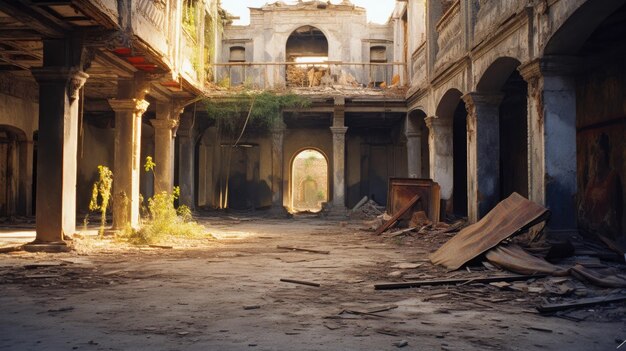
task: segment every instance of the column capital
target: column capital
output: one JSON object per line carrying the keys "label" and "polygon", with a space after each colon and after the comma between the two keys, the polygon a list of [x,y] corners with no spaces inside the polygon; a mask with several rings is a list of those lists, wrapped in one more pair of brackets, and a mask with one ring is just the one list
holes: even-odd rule
{"label": "column capital", "polygon": [[345,104],[345,97],[343,96],[338,96],[334,97],[334,105],[337,106],[344,106]]}
{"label": "column capital", "polygon": [[452,119],[446,119],[435,116],[429,116],[425,118],[425,122],[427,126],[431,131],[441,127],[451,127],[452,123]]}
{"label": "column capital", "polygon": [[567,76],[572,75],[579,69],[581,62],[581,58],[570,56],[552,56],[548,55],[541,58],[538,58],[523,64],[518,67],[518,70],[523,78],[527,81],[535,79],[542,76]]}
{"label": "column capital", "polygon": [[178,125],[178,120],[174,119],[151,119],[150,122],[155,129],[173,129],[177,127]]}
{"label": "column capital", "polygon": [[337,135],[341,134],[342,135],[346,133],[348,129],[348,127],[342,126],[331,126],[330,128],[333,135]]}
{"label": "column capital", "polygon": [[40,68],[33,68],[31,72],[38,84],[65,83],[67,87],[67,95],[70,100],[75,100],[78,96],[78,92],[83,86],[89,76],[88,74],[74,67],[70,68],[64,67],[42,67]]}
{"label": "column capital", "polygon": [[490,105],[495,106],[499,105],[502,101],[504,94],[498,93],[487,93],[475,92],[471,92],[462,96],[463,100],[469,109],[469,105]]}
{"label": "column capital", "polygon": [[140,99],[117,99],[113,98],[108,100],[109,103],[114,112],[130,112],[134,113],[143,114],[148,108],[149,104],[146,100]]}

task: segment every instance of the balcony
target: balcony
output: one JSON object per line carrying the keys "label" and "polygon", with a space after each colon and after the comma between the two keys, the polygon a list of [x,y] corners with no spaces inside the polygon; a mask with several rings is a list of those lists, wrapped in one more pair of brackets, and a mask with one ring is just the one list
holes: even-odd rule
{"label": "balcony", "polygon": [[201,63],[200,56],[199,47],[196,40],[188,31],[183,29],[181,37],[181,44],[180,46],[182,51],[181,56],[181,72],[189,81],[199,84],[199,73]]}
{"label": "balcony", "polygon": [[412,70],[411,84],[412,88],[419,88],[427,82],[426,69],[426,43],[422,42],[412,55],[411,60],[411,72]]}
{"label": "balcony", "polygon": [[460,1],[456,1],[444,14],[437,24],[436,28],[438,35],[437,44],[439,49],[436,56],[435,71],[447,66],[458,59],[461,55],[463,50],[462,49]]}
{"label": "balcony", "polygon": [[244,87],[251,89],[264,89],[303,88],[313,90],[320,90],[338,88],[347,88],[380,90],[390,88],[401,88],[407,84],[401,80],[400,76],[392,73],[404,70],[406,64],[398,62],[387,63],[326,61],[305,63],[287,62],[266,63],[256,62],[239,62],[219,63],[215,64],[217,73],[216,81],[218,85],[224,88]]}
{"label": "balcony", "polygon": [[495,32],[500,25],[524,8],[526,2],[520,1],[487,0],[479,0],[479,9],[476,18],[476,23],[474,29],[474,42],[477,43],[485,39],[491,33]]}
{"label": "balcony", "polygon": [[166,56],[169,51],[168,29],[169,25],[169,19],[167,11],[167,5],[166,0],[138,0],[132,2],[133,6],[131,19],[134,32],[140,39],[149,45],[161,55]]}

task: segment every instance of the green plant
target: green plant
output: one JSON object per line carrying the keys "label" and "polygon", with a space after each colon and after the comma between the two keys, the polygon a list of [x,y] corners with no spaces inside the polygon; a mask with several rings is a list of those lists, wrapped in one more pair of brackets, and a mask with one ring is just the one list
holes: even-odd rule
{"label": "green plant", "polygon": [[[191,210],[186,206],[180,206],[177,208],[173,205],[180,195],[180,188],[175,186],[171,193],[163,191],[148,199],[145,221],[139,230],[131,230],[126,233],[128,241],[134,244],[153,244],[165,241],[175,237],[201,237],[206,235],[206,229],[201,225],[193,221]],[[156,177],[155,169],[157,165],[153,162],[151,157],[147,156],[144,168],[146,172],[152,171]]]}
{"label": "green plant", "polygon": [[[99,179],[93,184],[92,191],[92,195],[89,207],[89,211],[100,211],[101,215],[101,224],[99,232],[99,236],[103,236],[106,223],[106,214],[111,194],[113,179],[113,173],[108,167],[100,165],[98,167]],[[86,217],[85,221],[88,221]]]}

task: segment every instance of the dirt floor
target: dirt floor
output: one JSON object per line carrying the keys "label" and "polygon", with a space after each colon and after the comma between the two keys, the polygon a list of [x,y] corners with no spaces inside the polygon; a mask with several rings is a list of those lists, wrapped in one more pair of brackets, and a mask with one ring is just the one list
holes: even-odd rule
{"label": "dirt floor", "polygon": [[[445,234],[404,237],[377,237],[360,229],[361,221],[340,222],[309,217],[280,220],[248,218],[209,217],[201,220],[215,238],[185,242],[172,248],[134,247],[112,241],[90,238],[74,239],[75,252],[56,254],[16,252],[0,254],[0,350],[395,350],[615,350],[626,337],[626,303],[591,307],[559,316],[541,316],[534,307],[548,297],[531,288],[502,290],[496,286],[468,283],[457,286],[442,286],[383,291],[374,290],[373,283],[417,279],[503,274],[478,267],[451,272],[432,266],[427,259],[428,253],[453,234]],[[278,245],[329,251],[328,254],[283,250]],[[319,287],[282,282],[283,278],[319,283]],[[5,231],[4,237],[28,239],[29,232],[10,234]]]}

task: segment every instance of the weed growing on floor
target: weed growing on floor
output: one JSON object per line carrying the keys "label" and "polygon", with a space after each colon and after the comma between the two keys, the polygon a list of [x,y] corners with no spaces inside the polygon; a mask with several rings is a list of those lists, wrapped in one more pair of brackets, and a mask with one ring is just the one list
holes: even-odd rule
{"label": "weed growing on floor", "polygon": [[[101,224],[98,235],[103,236],[106,223],[106,214],[111,194],[113,179],[113,173],[108,167],[101,165],[98,166],[99,179],[93,184],[91,201],[89,205],[89,211],[100,211],[101,217]],[[86,216],[85,221],[85,227],[87,224],[88,220]]]}
{"label": "weed growing on floor", "polygon": [[[142,226],[139,230],[127,230],[125,236],[130,243],[137,244],[154,244],[168,241],[168,239],[179,238],[198,238],[206,236],[206,229],[201,225],[193,221],[191,211],[187,206],[182,205],[177,208],[173,205],[180,195],[180,188],[175,186],[173,192],[169,193],[164,191],[155,195],[148,199],[147,214]],[[145,170],[154,172],[156,166],[151,157],[147,157],[145,166]]]}

